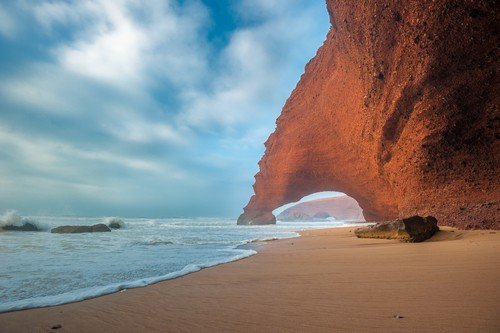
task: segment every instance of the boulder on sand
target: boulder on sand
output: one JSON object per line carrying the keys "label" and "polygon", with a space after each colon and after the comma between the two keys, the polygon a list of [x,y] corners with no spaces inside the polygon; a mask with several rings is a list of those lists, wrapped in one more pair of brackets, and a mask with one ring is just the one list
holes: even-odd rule
{"label": "boulder on sand", "polygon": [[377,224],[355,229],[354,233],[359,238],[373,238],[394,239],[398,239],[405,242],[421,242],[426,240],[433,236],[435,232],[439,230],[436,218],[429,216],[425,217],[417,216],[412,216],[412,217],[390,221],[377,223]]}
{"label": "boulder on sand", "polygon": [[109,227],[104,224],[94,224],[96,225],[88,226],[62,226],[51,229],[51,233],[78,233],[99,232],[110,232],[111,230]]}

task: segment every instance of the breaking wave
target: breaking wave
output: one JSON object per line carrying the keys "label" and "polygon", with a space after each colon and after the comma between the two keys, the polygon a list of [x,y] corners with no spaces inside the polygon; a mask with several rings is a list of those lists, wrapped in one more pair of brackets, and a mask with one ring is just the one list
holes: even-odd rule
{"label": "breaking wave", "polygon": [[4,229],[2,228],[12,226],[18,227],[21,227],[26,224],[30,224],[34,226],[39,230],[46,230],[47,228],[46,226],[33,219],[23,217],[17,214],[18,213],[14,210],[10,210],[6,212],[0,217],[0,229]]}
{"label": "breaking wave", "polygon": [[239,249],[234,248],[233,250],[239,253],[226,259],[198,264],[190,264],[178,271],[172,272],[164,275],[147,278],[102,286],[87,288],[73,291],[57,295],[45,296],[9,302],[0,304],[0,313],[20,310],[25,309],[52,306],[70,303],[80,301],[134,288],[144,287],[159,282],[176,278],[199,271],[202,269],[243,259],[257,253],[256,251]]}
{"label": "breaking wave", "polygon": [[104,224],[105,224],[109,227],[113,228],[120,229],[125,227],[125,224],[123,220],[117,217],[107,217],[105,218],[104,219]]}
{"label": "breaking wave", "polygon": [[[304,229],[326,227],[321,223],[279,223],[273,226],[240,228],[233,219],[125,218],[126,228],[119,232],[70,235],[54,235],[50,233],[0,233],[0,253],[2,257],[0,280],[0,312],[63,304],[95,297],[131,288],[140,287],[160,281],[171,279],[208,267],[244,258],[256,253],[259,247],[258,243],[299,236],[296,231]],[[110,224],[115,218],[58,216],[60,217],[40,216],[25,218],[10,210],[0,217],[2,225],[21,225],[28,221],[53,227],[63,225],[92,225],[98,223]],[[327,226],[341,226],[331,223]]]}

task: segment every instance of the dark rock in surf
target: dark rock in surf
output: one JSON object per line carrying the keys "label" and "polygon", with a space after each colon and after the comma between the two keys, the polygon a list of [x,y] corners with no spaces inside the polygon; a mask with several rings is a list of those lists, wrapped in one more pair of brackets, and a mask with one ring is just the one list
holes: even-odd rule
{"label": "dark rock in surf", "polygon": [[120,229],[121,227],[122,226],[118,223],[114,222],[111,223],[107,226],[112,229]]}
{"label": "dark rock in surf", "polygon": [[62,226],[51,229],[51,233],[83,233],[104,232],[110,232],[111,230],[109,227],[104,224],[94,224],[96,225],[88,226]]}
{"label": "dark rock in surf", "polygon": [[15,225],[6,225],[1,228],[2,230],[7,231],[40,231],[40,230],[35,224],[28,222],[24,222],[23,224],[19,226]]}
{"label": "dark rock in surf", "polygon": [[120,229],[124,227],[124,223],[121,219],[117,218],[111,218],[108,223],[108,227],[112,229]]}

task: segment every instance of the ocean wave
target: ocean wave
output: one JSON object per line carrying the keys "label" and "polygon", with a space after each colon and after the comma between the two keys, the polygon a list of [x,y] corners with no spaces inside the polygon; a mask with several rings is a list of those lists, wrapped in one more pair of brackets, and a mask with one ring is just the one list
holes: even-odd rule
{"label": "ocean wave", "polygon": [[27,224],[30,224],[34,226],[39,230],[48,230],[47,226],[46,226],[31,218],[26,218],[19,215],[17,213],[15,210],[9,210],[4,213],[0,218],[0,229],[11,226],[17,227],[21,227]]}
{"label": "ocean wave", "polygon": [[178,239],[167,238],[158,236],[142,240],[132,241],[133,245],[148,246],[169,245],[173,244],[178,245],[212,245],[216,244],[220,245],[229,244],[227,245],[234,244],[234,241],[229,240],[227,241],[218,240],[216,241],[208,241],[201,238],[194,237],[190,238],[186,237]]}
{"label": "ocean wave", "polygon": [[248,239],[241,242],[240,245],[242,245],[254,243],[266,242],[284,239],[295,238],[300,237],[300,234],[296,232],[292,232],[291,234],[286,236],[280,237],[272,237],[256,238]]}
{"label": "ocean wave", "polygon": [[[155,236],[142,240],[134,241],[133,244],[135,245],[148,246],[169,245],[173,244],[178,245],[212,245],[216,244],[221,245],[227,244],[228,245],[234,245],[235,241],[233,240],[220,240],[208,241],[201,238],[196,237],[186,238],[186,237],[181,240],[177,240],[170,238],[163,237],[159,236]],[[285,237],[274,237],[254,238],[248,239],[238,242],[236,246],[254,243],[266,242],[273,241],[281,239],[298,237],[301,236],[297,233],[293,233],[292,235],[288,235]]]}
{"label": "ocean wave", "polygon": [[246,243],[250,243],[267,242],[281,239],[277,237],[270,237],[268,238],[259,238],[253,239],[246,241]]}
{"label": "ocean wave", "polygon": [[174,241],[160,237],[152,237],[154,238],[147,239],[140,241],[136,241],[132,243],[135,245],[150,246],[167,245],[174,244]]}
{"label": "ocean wave", "polygon": [[153,227],[157,226],[158,224],[156,219],[146,219],[140,218],[142,219],[135,219],[132,224],[131,222],[129,225],[132,225],[133,223],[133,226],[138,227],[142,226]]}
{"label": "ocean wave", "polygon": [[[126,218],[126,228],[123,232],[83,235],[77,239],[64,237],[55,237],[51,234],[45,233],[33,234],[28,236],[11,234],[13,241],[4,251],[17,254],[22,249],[22,266],[18,267],[16,256],[9,255],[8,272],[18,269],[23,274],[9,276],[5,284],[6,288],[0,295],[0,312],[14,311],[29,308],[50,306],[73,302],[121,291],[128,288],[141,287],[160,281],[171,279],[208,267],[244,258],[254,254],[259,247],[256,243],[300,236],[294,231],[319,225],[280,224],[264,228],[257,227],[241,228],[236,226],[233,220],[216,221],[190,220],[182,222],[188,227],[179,231],[178,219]],[[35,219],[52,226],[102,223],[104,218],[60,217],[54,218],[40,216]],[[43,244],[46,248],[41,252],[30,248],[34,244]],[[70,253],[81,261],[66,260]],[[79,271],[82,277],[76,280],[73,271]],[[39,269],[39,276],[30,276]],[[38,262],[39,258],[50,258],[42,262]],[[43,283],[43,277],[51,283]],[[194,265],[183,266],[189,262]]]}
{"label": "ocean wave", "polygon": [[231,248],[234,251],[239,253],[226,259],[204,263],[187,265],[183,269],[160,276],[147,278],[131,281],[112,284],[106,286],[102,286],[77,290],[57,295],[45,296],[9,302],[0,303],[0,313],[15,311],[32,308],[36,308],[66,304],[93,298],[117,292],[128,289],[144,287],[159,282],[176,278],[199,271],[202,269],[243,259],[248,257],[257,253],[256,251],[243,249]]}
{"label": "ocean wave", "polygon": [[113,229],[121,229],[125,227],[125,224],[123,220],[117,217],[106,217],[103,222],[109,227]]}

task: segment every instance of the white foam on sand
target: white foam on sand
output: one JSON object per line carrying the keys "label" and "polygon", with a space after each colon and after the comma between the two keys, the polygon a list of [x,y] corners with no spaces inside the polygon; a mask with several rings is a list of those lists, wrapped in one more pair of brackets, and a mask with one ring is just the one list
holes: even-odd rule
{"label": "white foam on sand", "polygon": [[[123,220],[127,227],[121,232],[85,234],[54,235],[50,233],[1,233],[0,236],[9,240],[0,242],[0,252],[5,256],[1,266],[0,283],[0,312],[6,312],[32,308],[52,306],[84,300],[132,288],[142,287],[161,281],[176,278],[209,267],[245,258],[256,253],[254,243],[294,237],[299,237],[297,231],[306,229],[343,226],[343,223],[281,223],[265,226],[237,226],[234,219],[179,219],[175,218],[165,219],[129,218]],[[103,222],[103,218],[69,217],[50,217],[38,216],[33,218],[51,227],[61,225],[90,225]],[[8,223],[20,223],[24,219],[12,211],[3,216]]]}
{"label": "white foam on sand", "polygon": [[184,267],[183,269],[160,276],[153,277],[102,286],[77,290],[57,295],[40,297],[2,303],[0,305],[0,313],[4,312],[8,312],[26,309],[60,305],[80,301],[105,295],[121,291],[127,289],[143,287],[159,282],[176,278],[199,271],[202,269],[243,259],[258,253],[256,251],[247,249],[239,249],[233,248],[234,251],[239,253],[227,259],[199,264],[191,264]]}

